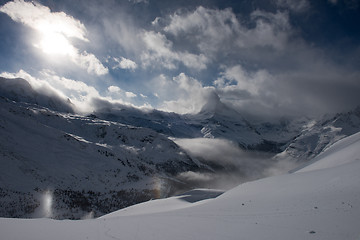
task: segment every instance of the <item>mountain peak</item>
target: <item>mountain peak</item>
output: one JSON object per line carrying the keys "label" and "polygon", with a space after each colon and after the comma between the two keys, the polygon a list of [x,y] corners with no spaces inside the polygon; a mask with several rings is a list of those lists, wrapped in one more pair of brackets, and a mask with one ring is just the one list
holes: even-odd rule
{"label": "mountain peak", "polygon": [[239,112],[225,104],[221,101],[219,97],[215,92],[211,92],[209,96],[208,100],[201,110],[198,114],[203,115],[209,115],[213,117],[216,116],[222,116],[230,118],[237,118],[235,119],[243,118]]}
{"label": "mountain peak", "polygon": [[46,88],[46,90],[34,89],[30,83],[26,80],[21,78],[6,78],[0,77],[0,96],[4,97],[16,102],[21,102],[30,104],[34,104],[54,110],[64,112],[73,112],[73,105],[69,99],[65,99],[57,94],[55,91],[49,91],[50,89]]}

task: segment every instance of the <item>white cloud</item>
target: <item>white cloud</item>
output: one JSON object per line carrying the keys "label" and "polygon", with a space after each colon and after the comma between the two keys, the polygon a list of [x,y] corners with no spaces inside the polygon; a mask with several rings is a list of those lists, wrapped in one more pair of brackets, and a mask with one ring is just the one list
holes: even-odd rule
{"label": "white cloud", "polygon": [[210,181],[214,179],[214,176],[210,175],[212,174],[205,173],[201,173],[190,171],[186,171],[188,172],[183,172],[178,175],[177,178],[181,179],[183,181],[192,181],[201,182]]}
{"label": "white cloud", "polygon": [[244,114],[251,112],[258,116],[269,117],[278,114],[283,115],[284,106],[289,104],[291,97],[284,91],[284,85],[266,70],[247,71],[240,65],[236,65],[231,67],[227,67],[219,74],[219,78],[214,81],[214,85],[216,88],[216,92],[219,96],[221,101],[232,106],[233,107]]}
{"label": "white cloud", "polygon": [[35,2],[26,2],[22,0],[15,0],[5,4],[5,5],[0,8],[0,11],[6,13],[14,20],[32,28],[38,32],[40,38],[39,42],[34,43],[34,46],[38,48],[46,54],[50,54],[63,55],[69,57],[70,60],[78,66],[87,70],[89,74],[103,75],[108,73],[108,69],[92,54],[85,51],[81,53],[78,49],[71,44],[70,39],[72,38],[76,38],[86,42],[90,41],[86,37],[87,30],[83,24],[78,20],[62,12],[53,12],[47,7]]}
{"label": "white cloud", "polygon": [[20,78],[24,79],[29,82],[29,83],[35,91],[44,92],[48,95],[51,95],[51,93],[56,93],[54,94],[60,96],[64,99],[68,98],[67,97],[63,92],[53,87],[46,81],[35,78],[25,71],[21,69],[17,73],[1,72],[0,76],[6,78]]}
{"label": "white cloud", "polygon": [[197,138],[193,138],[191,139],[175,139],[174,142],[192,156],[200,159],[204,162],[211,165],[222,166],[224,170],[219,170],[215,173],[202,173],[186,172],[182,173],[178,176],[182,181],[191,182],[196,186],[197,185],[209,187],[228,188],[233,187],[243,182],[252,180],[277,174],[284,174],[295,166],[287,161],[275,161],[271,159],[272,155],[268,154],[262,154],[249,151],[244,151],[236,144],[230,141],[223,139]]}
{"label": "white cloud", "polygon": [[[214,62],[221,62],[232,61],[234,57],[239,58],[249,58],[253,61],[262,60],[264,54],[269,53],[262,48],[271,48],[273,52],[285,49],[289,38],[293,33],[289,21],[288,12],[280,12],[270,13],[258,10],[253,12],[247,21],[241,19],[230,9],[210,9],[203,7],[199,7],[192,11],[178,11],[167,17],[156,17],[150,30],[140,30],[130,18],[117,17],[117,21],[104,20],[105,32],[123,48],[128,56],[134,56],[135,61],[144,68],[168,69],[172,70],[177,69],[182,65],[189,69],[202,70],[208,69],[209,65]],[[118,59],[119,64],[123,59]]]}
{"label": "white cloud", "polygon": [[22,0],[16,0],[7,3],[0,8],[0,11],[5,13],[9,15],[14,21],[20,22],[37,30],[42,33],[50,32],[55,33],[60,33],[67,37],[73,37],[85,41],[89,40],[85,37],[86,33],[86,29],[84,25],[78,20],[68,15],[63,12],[51,12],[49,8],[38,3],[33,1],[31,2],[26,2]]}
{"label": "white cloud", "polygon": [[236,144],[230,141],[224,139],[202,138],[195,138],[191,139],[176,139],[175,143],[179,145],[193,156],[202,158],[209,162],[222,163],[219,165],[226,165],[230,163],[237,163],[237,164],[241,163],[242,158],[245,154]]}
{"label": "white cloud", "polygon": [[108,89],[109,94],[111,97],[120,100],[118,99],[129,98],[134,98],[138,96],[134,93],[129,91],[125,91],[120,88],[121,87],[115,86],[109,86]]}
{"label": "white cloud", "polygon": [[131,92],[125,92],[126,97],[131,98],[137,97],[137,95],[135,93]]}
{"label": "white cloud", "polygon": [[40,72],[41,78],[34,77],[25,71],[21,70],[16,73],[1,73],[1,76],[8,78],[21,78],[26,80],[33,87],[36,92],[45,94],[46,95],[50,95],[60,96],[63,101],[66,102],[68,98],[74,104],[75,108],[74,110],[82,112],[87,112],[92,110],[90,103],[93,98],[100,98],[100,94],[94,87],[90,86],[83,82],[57,76],[55,73],[49,70],[44,70]]}
{"label": "white cloud", "polygon": [[225,69],[225,71],[220,73],[220,78],[214,81],[214,85],[219,89],[223,91],[232,91],[237,90],[241,92],[245,91],[252,95],[258,95],[261,87],[265,81],[271,81],[271,77],[265,70],[261,70],[254,73],[250,73],[244,70],[241,65],[236,65]]}
{"label": "white cloud", "polygon": [[182,73],[177,76],[172,78],[172,79],[165,76],[166,75],[161,75],[156,78],[152,80],[151,85],[152,88],[157,91],[157,96],[164,101],[159,106],[162,110],[174,112],[182,114],[189,113],[196,113],[202,110],[205,104],[213,100],[214,97],[217,98],[217,96],[213,87],[204,87],[197,79],[190,77],[183,73]]}
{"label": "white cloud", "polygon": [[40,72],[42,80],[47,82],[54,88],[61,92],[65,95],[74,103],[77,108],[77,110],[83,112],[87,112],[92,110],[90,103],[93,98],[101,98],[100,94],[94,86],[90,86],[84,82],[70,79],[56,75],[56,73],[46,70],[42,70],[44,71]]}
{"label": "white cloud", "polygon": [[[194,12],[186,13],[176,13],[170,16],[170,22],[164,29],[165,32],[170,33],[178,37],[184,36],[185,39],[197,45],[202,52],[209,52],[218,51],[212,47],[218,47],[222,45],[227,45],[229,40],[236,38],[236,33],[239,29],[241,27],[238,22],[235,15],[231,10],[232,9],[218,10],[209,9],[199,6]],[[219,51],[223,50],[221,46]]]}
{"label": "white cloud", "polygon": [[120,59],[118,58],[113,58],[115,62],[119,63],[115,66],[112,68],[114,69],[118,68],[125,69],[135,70],[137,68],[137,64],[133,61],[129,59],[122,57]]}
{"label": "white cloud", "polygon": [[182,37],[191,44],[196,45],[202,53],[216,55],[230,53],[243,48],[251,48],[269,46],[280,50],[286,43],[289,34],[291,34],[291,30],[287,12],[282,12],[270,13],[257,10],[251,14],[251,20],[255,27],[249,27],[241,23],[231,9],[226,9],[222,10],[205,8],[200,6],[193,12],[187,12],[176,13],[170,16],[168,25],[164,26],[164,31],[178,37]]}
{"label": "white cloud", "polygon": [[78,65],[85,69],[87,69],[87,72],[91,74],[102,75],[104,75],[108,73],[108,69],[102,65],[102,63],[98,60],[94,54],[88,53],[85,50],[84,52],[73,57],[73,61]]}
{"label": "white cloud", "polygon": [[100,94],[96,88],[83,82],[59,76],[54,72],[50,70],[44,70],[39,73],[39,77],[34,77],[25,71],[21,70],[16,73],[10,73],[4,72],[0,74],[0,76],[7,78],[22,78],[28,81],[35,91],[45,93],[45,95],[54,95],[59,96],[63,99],[69,99],[74,104],[75,108],[74,110],[80,113],[87,113],[93,111],[97,106],[94,105],[95,101],[99,103],[103,102],[110,106],[112,105],[121,104],[137,108],[142,108],[147,109],[152,108],[150,104],[146,103],[141,106],[136,106],[127,101],[125,101],[137,96],[134,92],[127,92],[116,86],[109,86],[105,95]]}
{"label": "white cloud", "polygon": [[[194,12],[182,13],[176,13],[170,16],[170,22],[166,27],[165,25],[164,31],[176,35],[192,33],[198,33],[214,38],[218,41],[219,37],[222,38],[224,33],[226,37],[236,32],[240,26],[238,21],[235,15],[231,9],[217,10],[219,9],[210,9],[199,6]],[[213,30],[221,30],[221,32],[217,32]]]}
{"label": "white cloud", "polygon": [[109,86],[108,89],[109,92],[112,93],[121,93],[122,90],[117,86]]}
{"label": "white cloud", "polygon": [[146,50],[141,54],[141,58],[144,67],[154,66],[163,67],[169,69],[176,69],[176,62],[180,62],[189,68],[200,70],[206,69],[206,64],[209,60],[202,54],[197,55],[190,53],[186,51],[182,52],[172,50],[172,42],[166,38],[166,36],[158,32],[150,31],[144,31],[141,36],[144,42]]}
{"label": "white cloud", "polygon": [[244,41],[240,40],[240,46],[245,47],[252,47],[259,46],[263,47],[266,46],[270,46],[278,50],[284,49],[287,43],[288,38],[292,31],[289,21],[289,17],[286,12],[282,12],[272,13],[256,10],[251,15],[252,21],[256,22],[256,27],[253,29],[249,29],[242,33],[244,37]]}

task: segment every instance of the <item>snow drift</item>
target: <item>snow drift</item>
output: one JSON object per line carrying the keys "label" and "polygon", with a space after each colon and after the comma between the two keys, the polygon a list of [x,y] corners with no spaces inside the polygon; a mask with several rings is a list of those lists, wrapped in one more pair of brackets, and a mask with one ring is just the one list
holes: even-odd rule
{"label": "snow drift", "polygon": [[28,220],[0,218],[0,227],[1,237],[5,239],[141,239],[207,239],[325,239],[329,240],[348,239],[357,239],[360,235],[359,225],[360,219],[360,132],[338,142],[314,159],[312,163],[292,173],[260,180],[243,184],[217,197],[212,193],[198,201],[188,202],[184,198],[195,193],[202,196],[206,195],[206,190],[197,191],[166,199],[151,201],[116,212],[98,219],[75,221],[59,221],[47,219]]}

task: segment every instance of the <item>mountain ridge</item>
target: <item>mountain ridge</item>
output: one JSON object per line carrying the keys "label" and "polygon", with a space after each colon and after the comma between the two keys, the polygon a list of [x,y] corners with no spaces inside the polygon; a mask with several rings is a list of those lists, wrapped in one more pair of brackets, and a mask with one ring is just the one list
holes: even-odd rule
{"label": "mountain ridge", "polygon": [[[340,141],[335,145],[324,152],[326,156],[319,156],[315,162],[296,172],[268,178],[242,184],[224,193],[204,189],[185,193],[171,198],[150,201],[114,212],[97,219],[74,221],[59,221],[48,219],[40,219],[32,220],[0,218],[0,229],[2,236],[8,239],[33,239],[39,240],[51,238],[55,240],[66,239],[114,239],[118,238],[133,239],[147,239],[151,240],[174,239],[239,239],[239,237],[247,239],[292,239],[299,240],[312,238],[334,240],[342,239],[347,240],[356,239],[359,235],[358,223],[360,219],[360,192],[358,187],[360,164],[358,157],[360,153],[360,132]],[[190,202],[183,199],[196,197],[202,194],[202,200]]]}
{"label": "mountain ridge", "polygon": [[[96,216],[152,198],[166,197],[179,192],[189,190],[193,187],[202,187],[220,179],[216,175],[228,176],[237,183],[270,175],[266,171],[272,174],[289,170],[293,167],[313,159],[339,140],[360,130],[360,107],[348,112],[329,115],[315,120],[307,118],[293,119],[282,119],[270,122],[249,122],[239,113],[224,104],[217,98],[214,103],[206,105],[200,113],[183,115],[155,110],[144,111],[119,104],[113,104],[100,99],[93,99],[96,110],[86,116],[69,111],[73,106],[71,102],[50,93],[37,92],[26,80],[0,78],[4,84],[0,85],[0,158],[2,166],[0,177],[0,187],[3,207],[0,211],[0,216],[24,217],[43,216],[35,213],[43,204],[41,196],[49,191],[56,195],[54,218],[79,218],[91,211]],[[210,146],[214,150],[221,149],[210,156],[193,149],[203,148],[205,153]],[[287,162],[286,166],[274,170],[270,168],[282,165]],[[198,141],[197,139],[210,140],[215,141]],[[257,172],[248,176],[249,171]],[[15,205],[12,199],[18,199]],[[259,154],[266,153],[265,158]],[[186,142],[186,138],[193,140]],[[69,212],[65,209],[74,209]]]}

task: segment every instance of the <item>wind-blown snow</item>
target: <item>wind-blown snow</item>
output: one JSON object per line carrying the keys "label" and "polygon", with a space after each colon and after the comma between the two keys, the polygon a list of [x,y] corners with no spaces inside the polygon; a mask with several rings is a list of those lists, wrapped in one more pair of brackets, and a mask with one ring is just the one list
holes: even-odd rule
{"label": "wind-blown snow", "polygon": [[360,219],[360,159],[360,132],[338,142],[314,160],[314,163],[294,173],[264,179],[243,184],[213,199],[206,199],[192,203],[182,200],[183,196],[162,200],[156,200],[116,212],[98,219],[77,221],[58,221],[47,219],[28,220],[14,219],[0,219],[0,231],[2,239],[129,239],[195,239],[199,240],[204,239],[314,239],[336,240],[341,239],[358,239],[360,235],[359,223]]}

